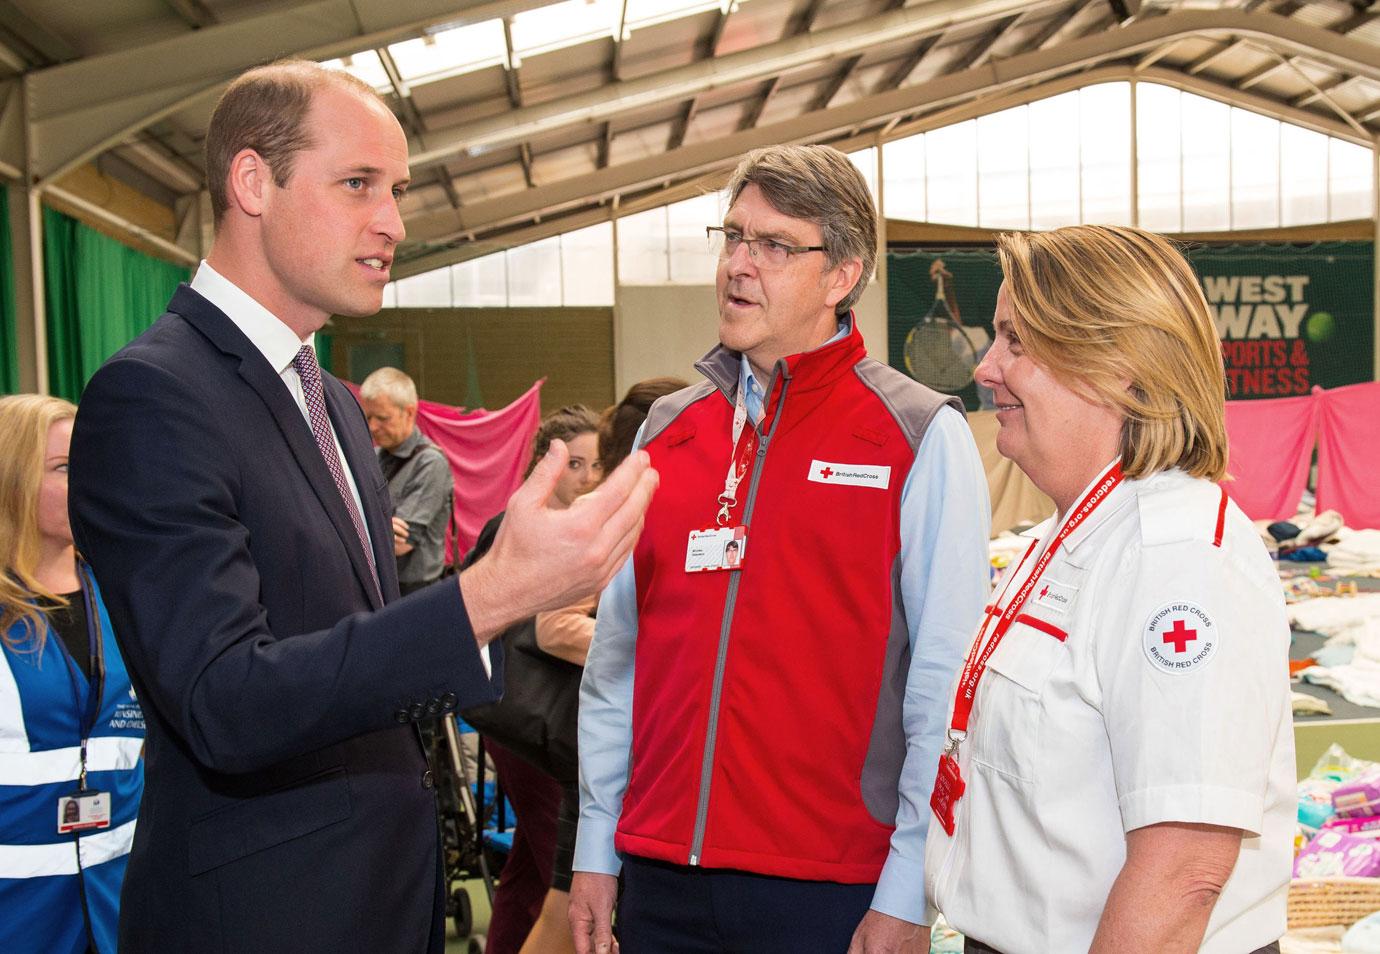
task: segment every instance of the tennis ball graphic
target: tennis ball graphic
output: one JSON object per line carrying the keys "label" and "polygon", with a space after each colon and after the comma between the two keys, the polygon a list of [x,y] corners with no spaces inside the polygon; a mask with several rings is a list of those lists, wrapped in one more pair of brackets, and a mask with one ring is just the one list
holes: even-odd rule
{"label": "tennis ball graphic", "polygon": [[1316,312],[1307,319],[1305,333],[1308,340],[1314,343],[1320,343],[1326,341],[1332,337],[1336,330],[1336,321],[1329,312]]}

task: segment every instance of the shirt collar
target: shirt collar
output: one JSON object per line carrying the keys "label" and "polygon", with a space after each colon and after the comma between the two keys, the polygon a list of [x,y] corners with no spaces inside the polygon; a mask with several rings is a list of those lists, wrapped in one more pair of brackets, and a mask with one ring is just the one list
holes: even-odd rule
{"label": "shirt collar", "polygon": [[[757,381],[746,355],[742,354],[740,358],[739,383],[740,388],[749,401],[755,401],[759,410],[756,416],[760,416],[761,403],[765,398],[762,383]],[[839,321],[835,335],[817,347],[821,348],[845,338],[851,332],[851,320],[846,317]]]}
{"label": "shirt collar", "polygon": [[418,428],[414,428],[407,438],[391,451],[383,452],[395,457],[404,459],[410,457],[419,447],[423,441],[423,436]]}
{"label": "shirt collar", "polygon": [[[1124,478],[1078,527],[1065,539],[1063,548],[1066,553],[1072,553],[1092,535],[1093,531],[1111,516],[1121,510],[1124,505],[1135,498],[1135,492],[1127,487],[1132,481]],[[1020,536],[1033,538],[1043,541],[1061,528],[1068,515],[1056,514],[1026,531]],[[1074,500],[1081,501],[1107,474],[1120,457],[1109,462],[1085,487]]]}
{"label": "shirt collar", "polygon": [[225,314],[264,356],[276,373],[280,375],[290,366],[303,344],[314,347],[314,334],[302,340],[282,321],[233,282],[221,275],[203,260],[191,282],[191,288]]}

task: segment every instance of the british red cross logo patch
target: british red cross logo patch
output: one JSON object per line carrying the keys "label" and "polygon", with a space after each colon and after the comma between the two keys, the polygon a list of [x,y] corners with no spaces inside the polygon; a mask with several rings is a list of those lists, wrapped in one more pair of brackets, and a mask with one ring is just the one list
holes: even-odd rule
{"label": "british red cross logo patch", "polygon": [[1181,601],[1165,604],[1149,615],[1143,630],[1143,648],[1148,660],[1155,668],[1170,674],[1186,674],[1197,670],[1208,664],[1215,655],[1220,637],[1213,620],[1201,605],[1191,602]]}

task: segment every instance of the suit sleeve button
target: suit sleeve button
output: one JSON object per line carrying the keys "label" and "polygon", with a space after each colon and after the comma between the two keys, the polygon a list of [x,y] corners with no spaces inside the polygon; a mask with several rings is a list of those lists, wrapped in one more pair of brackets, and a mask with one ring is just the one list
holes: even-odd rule
{"label": "suit sleeve button", "polygon": [[435,785],[434,777],[431,770],[428,770],[423,773],[421,780],[422,787],[427,790],[433,789]]}
{"label": "suit sleeve button", "polygon": [[410,719],[409,712],[406,708],[397,709],[394,715],[397,722],[401,724],[407,723]]}
{"label": "suit sleeve button", "polygon": [[410,717],[414,720],[420,720],[426,713],[425,706],[421,703],[414,703],[410,708]]}
{"label": "suit sleeve button", "polygon": [[439,700],[433,698],[427,702],[426,709],[428,715],[437,715],[441,710],[441,704]]}
{"label": "suit sleeve button", "polygon": [[442,705],[447,711],[455,708],[458,702],[457,696],[451,692],[446,692],[441,698]]}

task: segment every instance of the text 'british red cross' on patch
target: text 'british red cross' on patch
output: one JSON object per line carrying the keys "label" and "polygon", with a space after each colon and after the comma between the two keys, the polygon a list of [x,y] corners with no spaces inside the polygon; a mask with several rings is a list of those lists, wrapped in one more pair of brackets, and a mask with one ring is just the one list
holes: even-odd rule
{"label": "text 'british red cross' on patch", "polygon": [[1220,635],[1212,619],[1200,605],[1190,602],[1171,602],[1154,611],[1148,618],[1143,630],[1143,648],[1151,664],[1162,671],[1173,674],[1183,674],[1195,671],[1208,664],[1216,653]]}

